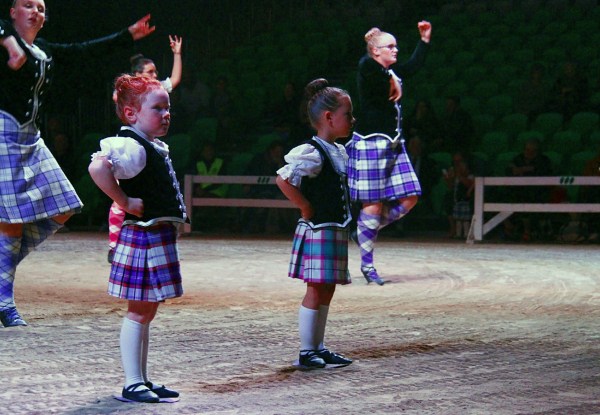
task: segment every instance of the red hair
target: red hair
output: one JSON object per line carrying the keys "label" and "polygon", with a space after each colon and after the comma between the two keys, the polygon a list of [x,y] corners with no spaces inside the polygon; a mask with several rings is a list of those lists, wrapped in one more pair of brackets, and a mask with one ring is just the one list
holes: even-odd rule
{"label": "red hair", "polygon": [[128,125],[129,123],[124,113],[125,107],[132,107],[139,110],[147,94],[152,91],[158,89],[163,88],[160,82],[147,76],[140,76],[138,77],[125,74],[117,78],[115,82],[116,102],[116,111],[117,115],[124,124]]}

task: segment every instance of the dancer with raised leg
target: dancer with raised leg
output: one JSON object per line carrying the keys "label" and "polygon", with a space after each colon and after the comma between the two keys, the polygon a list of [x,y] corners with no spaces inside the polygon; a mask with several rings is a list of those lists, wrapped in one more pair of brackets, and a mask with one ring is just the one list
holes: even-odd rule
{"label": "dancer with raised leg", "polygon": [[56,71],[56,67],[71,65],[75,62],[84,60],[89,63],[106,58],[116,50],[133,47],[133,41],[144,37],[153,32],[155,28],[148,25],[149,15],[118,33],[108,37],[84,43],[62,44],[51,43],[36,37],[45,22],[46,9],[44,0],[15,0],[10,11],[11,21],[0,20],[0,76],[0,321],[4,327],[23,326],[28,325],[17,310],[14,299],[14,283],[17,266],[31,251],[59,229],[71,215],[80,211],[82,204],[74,189],[40,136],[41,110]]}
{"label": "dancer with raised leg", "polygon": [[416,73],[424,64],[431,36],[431,24],[423,21],[418,23],[421,39],[411,59],[403,63],[397,63],[397,45],[395,37],[376,28],[369,30],[365,36],[368,54],[360,60],[357,78],[361,112],[353,137],[347,144],[349,159],[348,165],[349,187],[352,200],[362,204],[362,209],[358,217],[356,234],[351,236],[359,245],[361,257],[361,271],[368,283],[373,281],[382,286],[385,282],[378,274],[374,266],[373,255],[375,243],[379,232],[382,228],[404,216],[416,203],[421,192],[420,186],[407,154],[402,133],[400,99],[402,95],[402,79]]}

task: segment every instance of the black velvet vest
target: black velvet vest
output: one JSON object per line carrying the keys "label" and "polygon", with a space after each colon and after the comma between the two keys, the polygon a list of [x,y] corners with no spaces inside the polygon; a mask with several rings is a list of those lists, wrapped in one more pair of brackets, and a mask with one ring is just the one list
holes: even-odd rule
{"label": "black velvet vest", "polygon": [[136,176],[130,179],[120,179],[119,184],[127,196],[142,199],[144,206],[144,215],[140,218],[126,212],[125,221],[129,223],[135,223],[144,222],[149,225],[158,221],[168,220],[178,222],[184,222],[188,220],[185,211],[185,206],[178,182],[169,157],[161,155],[148,141],[137,135],[134,131],[127,129],[122,129],[118,135],[134,139],[145,148],[146,156],[146,167]]}
{"label": "black velvet vest", "polygon": [[348,225],[352,219],[350,209],[350,201],[347,180],[347,174],[340,174],[336,171],[328,153],[317,140],[313,139],[308,143],[315,147],[319,152],[323,161],[322,171],[315,177],[311,178],[303,176],[300,188],[302,193],[311,204],[315,210],[315,214],[311,219],[311,224],[313,228],[329,226],[344,227]]}

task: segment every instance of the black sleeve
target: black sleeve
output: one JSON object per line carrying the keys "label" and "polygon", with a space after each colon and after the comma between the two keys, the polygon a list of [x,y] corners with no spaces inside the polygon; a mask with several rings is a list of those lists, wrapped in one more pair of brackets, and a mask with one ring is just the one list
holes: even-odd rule
{"label": "black sleeve", "polygon": [[424,65],[426,58],[430,45],[420,40],[412,56],[408,61],[404,62],[397,62],[390,67],[398,77],[402,78],[409,77],[413,75],[421,69]]}
{"label": "black sleeve", "polygon": [[60,65],[69,66],[76,64],[90,65],[94,61],[99,61],[108,57],[114,57],[117,52],[126,52],[130,55],[133,51],[133,47],[134,43],[133,38],[127,29],[123,29],[122,31],[105,37],[85,42],[64,44],[46,42],[47,47],[49,48],[56,63]]}

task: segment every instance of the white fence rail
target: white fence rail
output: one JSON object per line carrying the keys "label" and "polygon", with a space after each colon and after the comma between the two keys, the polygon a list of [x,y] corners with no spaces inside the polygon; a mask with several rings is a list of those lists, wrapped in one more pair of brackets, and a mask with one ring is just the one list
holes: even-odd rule
{"label": "white fence rail", "polygon": [[[208,183],[213,184],[270,185],[276,185],[276,176],[219,176],[197,175],[185,175],[184,182],[184,199],[188,217],[192,218],[193,207],[200,206],[246,207],[281,208],[298,208],[293,203],[286,199],[260,199],[238,198],[197,198],[193,197],[193,192],[194,184]],[[191,225],[187,224],[183,228],[183,233],[187,234],[191,233]]]}
{"label": "white fence rail", "polygon": [[[600,186],[600,177],[578,176],[564,176],[560,177],[476,177],[475,184],[474,214],[467,240],[467,244],[482,240],[485,235],[515,212],[567,212],[590,213],[600,213],[600,204],[582,203],[561,203],[557,204],[549,203],[484,203],[485,186]],[[500,212],[486,223],[483,222],[484,212]]]}

